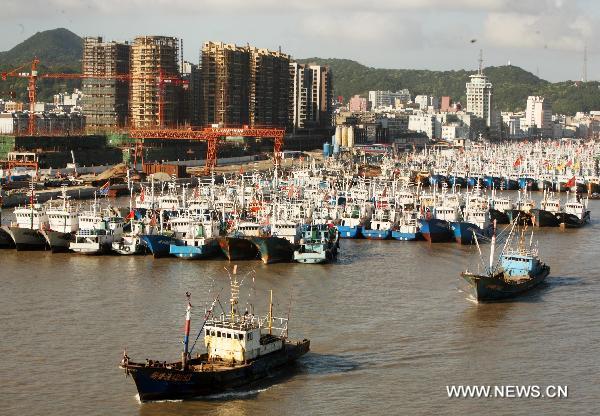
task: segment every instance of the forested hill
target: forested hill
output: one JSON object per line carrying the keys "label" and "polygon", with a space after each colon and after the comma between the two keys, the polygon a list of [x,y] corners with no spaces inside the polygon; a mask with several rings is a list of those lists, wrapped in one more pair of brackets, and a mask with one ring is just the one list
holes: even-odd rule
{"label": "forested hill", "polygon": [[[303,63],[312,63],[331,66],[333,74],[335,96],[342,95],[346,100],[354,94],[366,95],[369,90],[390,90],[395,91],[405,88],[409,89],[412,95],[425,94],[440,96],[449,95],[456,101],[466,102],[465,85],[473,71],[462,70],[454,71],[439,71],[400,69],[385,69],[368,67],[352,60],[340,59],[307,58],[298,60]],[[578,111],[600,110],[600,83],[596,82],[583,83],[571,81],[552,83],[542,79],[516,66],[485,67],[484,72],[493,84],[495,104],[496,108],[502,111],[516,111],[525,109],[527,97],[531,95],[540,95],[551,99],[554,113],[573,114]]]}

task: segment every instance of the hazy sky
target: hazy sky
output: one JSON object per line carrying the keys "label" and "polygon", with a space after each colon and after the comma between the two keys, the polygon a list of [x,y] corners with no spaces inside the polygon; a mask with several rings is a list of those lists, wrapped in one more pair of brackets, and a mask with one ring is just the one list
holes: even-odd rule
{"label": "hazy sky", "polygon": [[552,81],[582,78],[584,43],[588,44],[588,79],[600,79],[600,0],[378,0],[372,2],[357,0],[200,0],[2,0],[0,11],[0,50],[7,50],[38,31],[64,26],[79,35],[101,35],[110,40],[127,40],[141,34],[171,35],[183,38],[185,58],[197,63],[202,41],[217,40],[273,49],[278,47],[297,58],[317,56],[354,59],[368,66],[393,68],[446,69],[472,69],[476,67],[480,47],[484,50],[485,65],[503,65],[510,62]]}

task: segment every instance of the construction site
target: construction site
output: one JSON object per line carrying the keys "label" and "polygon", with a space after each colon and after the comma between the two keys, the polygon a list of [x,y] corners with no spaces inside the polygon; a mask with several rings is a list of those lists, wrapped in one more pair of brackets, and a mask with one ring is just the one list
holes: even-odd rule
{"label": "construction site", "polygon": [[[11,151],[35,151],[40,168],[61,168],[74,160],[77,164],[112,165],[119,163],[162,163],[189,160],[204,164],[203,172],[208,173],[216,167],[219,158],[243,158],[263,155],[278,164],[284,145],[287,150],[308,150],[319,148],[332,134],[331,121],[322,116],[323,111],[331,111],[331,86],[316,76],[305,76],[302,95],[294,91],[295,73],[290,56],[278,51],[218,42],[204,42],[199,66],[183,61],[181,43],[177,38],[164,36],[138,36],[131,42],[106,41],[101,37],[84,37],[81,73],[38,73],[39,60],[34,57],[31,63],[1,74],[3,79],[14,77],[28,79],[29,110],[13,114],[11,120],[6,120],[13,133],[0,137],[0,158],[6,158]],[[37,81],[45,78],[77,79],[81,81],[83,95],[81,108],[82,122],[75,127],[42,129],[39,121],[49,117],[35,112]],[[297,108],[307,109],[301,126],[292,116]],[[314,72],[316,68],[302,66],[303,70],[312,74],[329,74],[328,70]]]}

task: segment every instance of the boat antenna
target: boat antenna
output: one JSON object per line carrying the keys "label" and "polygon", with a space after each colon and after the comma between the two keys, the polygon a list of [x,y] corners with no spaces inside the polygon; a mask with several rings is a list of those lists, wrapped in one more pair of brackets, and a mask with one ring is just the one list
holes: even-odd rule
{"label": "boat antenna", "polygon": [[216,297],[214,297],[211,306],[205,313],[204,319],[197,336],[189,352],[190,357],[192,353],[199,338],[203,331],[203,329],[206,324],[206,323],[212,314],[215,307],[218,302],[219,304],[219,299],[220,295],[223,290],[223,288],[222,287]]}
{"label": "boat antenna", "polygon": [[489,273],[492,274],[493,270],[494,253],[495,249],[496,239],[496,220],[494,220],[493,225],[492,232],[491,247],[490,254],[489,269]]}
{"label": "boat antenna", "polygon": [[189,337],[191,321],[191,311],[192,307],[191,302],[191,295],[190,291],[185,293],[187,299],[186,320],[184,330],[184,339],[183,341],[184,345],[184,349],[182,353],[182,370],[186,370],[188,362],[189,354],[188,349]]}
{"label": "boat antenna", "polygon": [[269,314],[269,335],[272,335],[272,330],[273,310],[273,292],[274,291],[270,290],[270,295]]}

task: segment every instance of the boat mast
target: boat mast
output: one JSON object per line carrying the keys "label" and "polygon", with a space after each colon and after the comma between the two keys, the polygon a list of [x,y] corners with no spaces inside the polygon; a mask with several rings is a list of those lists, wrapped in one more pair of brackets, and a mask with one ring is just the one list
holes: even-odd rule
{"label": "boat mast", "polygon": [[496,220],[494,220],[493,225],[490,254],[489,265],[489,271],[491,275],[493,273],[492,266],[493,268],[494,255],[496,240]]}
{"label": "boat mast", "polygon": [[270,296],[269,315],[269,335],[272,335],[272,329],[273,311],[273,292],[274,291],[270,290]]}
{"label": "boat mast", "polygon": [[191,321],[191,310],[192,306],[190,301],[191,293],[186,291],[187,302],[188,301],[186,312],[186,320],[184,330],[184,350],[182,353],[182,370],[186,370],[188,362],[189,355],[188,351],[189,337]]}

